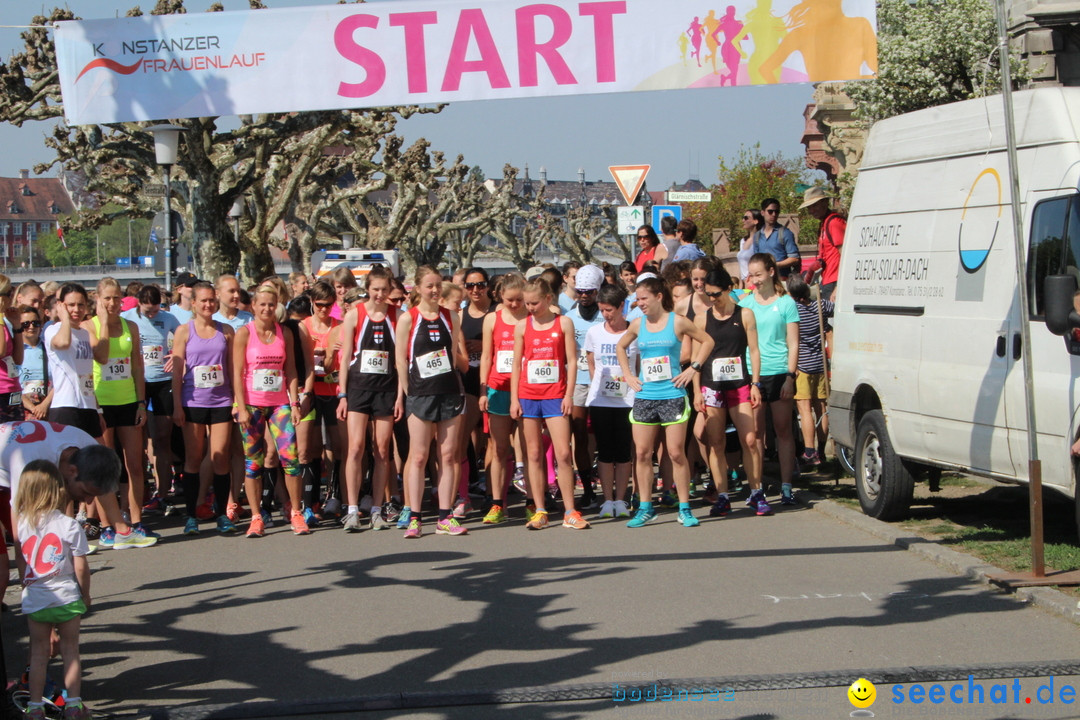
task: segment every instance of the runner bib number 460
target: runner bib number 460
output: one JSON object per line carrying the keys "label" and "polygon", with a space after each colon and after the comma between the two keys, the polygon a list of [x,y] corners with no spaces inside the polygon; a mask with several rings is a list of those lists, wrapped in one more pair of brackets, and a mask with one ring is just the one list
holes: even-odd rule
{"label": "runner bib number 460", "polygon": [[527,365],[527,382],[530,384],[553,384],[559,381],[560,375],[560,370],[558,360],[530,360]]}

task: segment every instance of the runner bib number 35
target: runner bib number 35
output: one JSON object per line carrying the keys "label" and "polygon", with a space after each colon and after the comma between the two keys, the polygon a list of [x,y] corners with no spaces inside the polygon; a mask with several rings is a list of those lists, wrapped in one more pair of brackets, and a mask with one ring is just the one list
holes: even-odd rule
{"label": "runner bib number 35", "polygon": [[257,392],[280,392],[283,388],[284,375],[280,369],[272,368],[259,368],[252,371],[252,385],[251,390]]}

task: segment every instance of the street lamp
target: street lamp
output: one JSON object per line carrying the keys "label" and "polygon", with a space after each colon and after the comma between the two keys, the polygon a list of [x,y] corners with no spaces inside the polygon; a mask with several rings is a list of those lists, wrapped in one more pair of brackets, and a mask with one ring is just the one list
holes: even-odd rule
{"label": "street lamp", "polygon": [[173,268],[172,249],[173,238],[172,238],[170,173],[172,165],[176,163],[178,151],[179,134],[185,128],[173,125],[163,124],[145,128],[152,135],[154,140],[156,161],[163,170],[164,183],[165,237],[165,266],[164,270],[165,288],[166,293],[171,293]]}
{"label": "street lamp", "polygon": [[129,253],[128,260],[129,264],[133,263],[133,251],[132,228],[132,224],[133,220],[129,218],[127,221],[128,227]]}

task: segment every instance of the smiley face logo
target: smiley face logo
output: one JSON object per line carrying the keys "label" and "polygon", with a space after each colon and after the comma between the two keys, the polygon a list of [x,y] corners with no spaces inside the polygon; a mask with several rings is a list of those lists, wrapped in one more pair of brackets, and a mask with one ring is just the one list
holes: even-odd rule
{"label": "smiley face logo", "polygon": [[848,698],[854,707],[862,709],[869,708],[876,701],[876,688],[871,682],[864,678],[859,678],[848,688]]}

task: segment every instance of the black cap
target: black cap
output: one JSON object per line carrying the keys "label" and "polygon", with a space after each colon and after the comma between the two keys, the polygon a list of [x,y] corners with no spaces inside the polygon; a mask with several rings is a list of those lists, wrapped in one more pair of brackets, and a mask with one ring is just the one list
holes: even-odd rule
{"label": "black cap", "polygon": [[177,287],[187,286],[189,287],[199,282],[198,278],[193,274],[189,272],[183,272],[178,275],[175,283]]}

